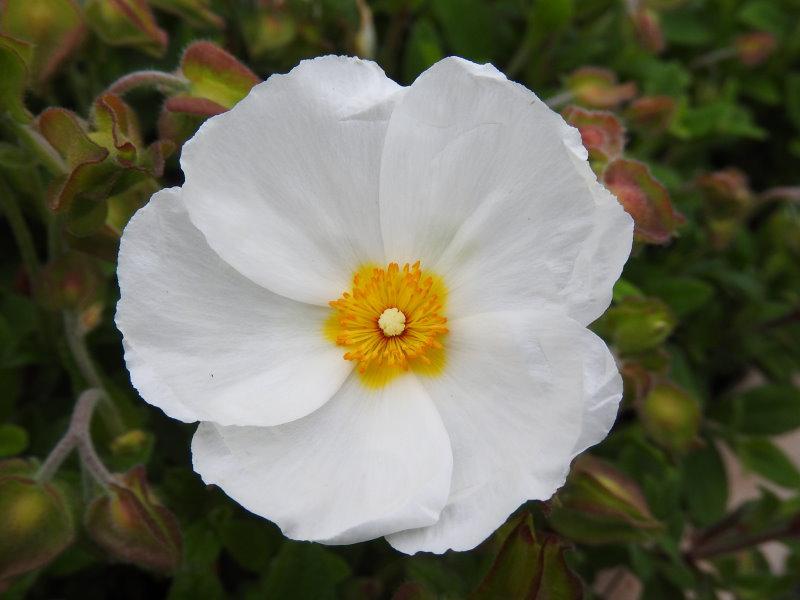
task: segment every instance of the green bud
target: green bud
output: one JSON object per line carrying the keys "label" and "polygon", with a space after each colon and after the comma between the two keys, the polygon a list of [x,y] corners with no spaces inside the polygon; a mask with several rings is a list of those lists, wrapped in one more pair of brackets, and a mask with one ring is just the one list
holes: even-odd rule
{"label": "green bud", "polygon": [[114,558],[162,573],[173,573],[180,563],[182,551],[182,539],[175,516],[158,501],[146,481],[144,468],[140,466],[119,477],[118,483],[112,483],[107,493],[93,501],[87,509],[84,520],[86,528],[91,538]]}
{"label": "green bud", "polygon": [[588,455],[584,455],[576,460],[565,485],[554,498],[550,520],[554,528],[569,539],[588,544],[614,543],[647,539],[662,529],[661,523],[654,518],[640,489],[636,482],[610,464]]}
{"label": "green bud", "polygon": [[654,387],[641,403],[639,412],[642,423],[649,436],[658,444],[668,450],[678,453],[686,452],[696,440],[699,428],[701,413],[699,404],[696,398],[672,384],[663,383]]}
{"label": "green bud", "polygon": [[495,558],[486,576],[470,597],[474,600],[493,600],[499,598],[525,598],[535,600],[544,600],[550,598],[578,598],[582,596],[583,586],[580,580],[568,566],[564,556],[566,545],[554,534],[546,534],[539,540],[535,534],[531,513],[523,511],[520,515],[512,519],[497,531],[493,540],[498,548]]}
{"label": "green bud", "polygon": [[777,47],[777,40],[775,36],[769,32],[757,31],[739,36],[735,42],[735,46],[739,59],[745,66],[752,67],[758,66],[764,62],[773,54]]}
{"label": "green bud", "polygon": [[607,188],[615,195],[626,211],[634,218],[634,236],[637,241],[656,244],[666,244],[675,234],[677,228],[685,222],[684,217],[674,209],[667,190],[652,174],[647,166],[642,162],[626,159],[617,159],[608,166],[603,175],[603,181]]}
{"label": "green bud", "polygon": [[37,483],[32,477],[33,465],[18,459],[0,462],[0,582],[44,566],[61,553],[74,539],[74,521],[69,504],[64,494],[52,483]]}
{"label": "green bud", "polygon": [[598,324],[598,328],[610,338],[617,351],[622,355],[640,353],[654,348],[664,342],[674,329],[677,323],[675,316],[666,304],[657,298],[644,298],[628,297],[609,309]]}

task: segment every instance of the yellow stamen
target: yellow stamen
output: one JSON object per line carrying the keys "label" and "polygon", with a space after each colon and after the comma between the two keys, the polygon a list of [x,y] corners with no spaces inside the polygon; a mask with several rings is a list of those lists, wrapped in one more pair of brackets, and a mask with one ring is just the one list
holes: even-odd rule
{"label": "yellow stamen", "polygon": [[391,263],[385,268],[364,267],[354,275],[352,291],[346,292],[337,300],[330,302],[334,312],[327,328],[333,340],[347,349],[344,358],[358,363],[358,369],[361,374],[368,374],[372,382],[385,382],[401,372],[414,368],[431,374],[430,364],[442,364],[443,346],[440,337],[447,333],[446,318],[441,315],[445,298],[445,289],[439,278],[423,272],[418,261],[414,265]]}

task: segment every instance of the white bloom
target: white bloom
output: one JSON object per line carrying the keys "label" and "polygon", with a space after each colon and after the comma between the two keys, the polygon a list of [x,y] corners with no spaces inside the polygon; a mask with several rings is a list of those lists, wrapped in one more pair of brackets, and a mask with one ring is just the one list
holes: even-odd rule
{"label": "white bloom", "polygon": [[607,346],[585,326],[604,312],[631,246],[633,221],[592,175],[578,133],[527,89],[510,82],[493,67],[450,57],[436,64],[405,89],[388,79],[376,64],[351,58],[326,57],[303,62],[287,75],[270,77],[232,110],[207,121],[182,151],[185,186],[160,191],[133,219],[124,232],[119,259],[120,302],[116,316],[132,381],[144,399],[180,421],[201,421],[192,444],[194,469],[246,508],[277,523],[288,537],[338,545],[384,536],[402,552],[464,550],[478,545],[527,499],[548,499],[564,480],[572,457],[608,435],[621,397],[621,379]]}

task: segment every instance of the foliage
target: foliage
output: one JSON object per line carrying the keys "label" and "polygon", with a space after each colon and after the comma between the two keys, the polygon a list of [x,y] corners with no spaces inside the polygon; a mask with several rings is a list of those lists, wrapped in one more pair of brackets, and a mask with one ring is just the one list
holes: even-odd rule
{"label": "foliage", "polygon": [[[0,528],[0,591],[10,598],[395,598],[616,597],[615,581],[634,577],[647,598],[714,598],[724,589],[743,599],[796,597],[800,584],[800,475],[797,458],[781,450],[774,437],[800,429],[800,181],[800,1],[790,0],[0,0],[0,420],[0,493],[0,523],[13,512],[30,516],[29,529]],[[188,448],[193,427],[172,421],[137,398],[123,365],[120,337],[114,326],[116,248],[125,223],[156,189],[181,183],[176,151],[206,118],[232,107],[257,82],[310,56],[329,53],[357,54],[376,59],[391,77],[405,83],[449,53],[491,63],[539,94],[579,129],[596,173],[636,219],[636,245],[605,316],[593,326],[615,349],[625,381],[625,398],[610,438],[576,462],[566,486],[549,502],[531,502],[485,543],[471,552],[404,557],[380,540],[342,548],[287,541],[273,525],[246,512],[192,473]],[[737,506],[729,505],[730,476],[722,455],[732,456],[764,482],[759,496]],[[66,437],[76,397],[89,386],[104,391],[91,432],[85,419],[81,441]],[[788,552],[785,571],[773,572],[759,543],[778,539]],[[44,459],[67,439],[81,460],[66,458],[52,480],[53,454],[41,468],[23,456]],[[35,523],[45,523],[56,533],[45,537]],[[105,467],[121,475],[110,485]]]}

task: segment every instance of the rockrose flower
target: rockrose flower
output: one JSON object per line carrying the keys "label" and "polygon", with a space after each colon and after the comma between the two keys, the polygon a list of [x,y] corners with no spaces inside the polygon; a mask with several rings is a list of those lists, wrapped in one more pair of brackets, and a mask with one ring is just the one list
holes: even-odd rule
{"label": "rockrose flower", "polygon": [[289,538],[342,545],[383,536],[400,552],[466,550],[482,542],[525,500],[549,498],[563,483],[573,457],[608,434],[621,396],[621,380],[609,349],[585,326],[604,312],[631,246],[632,220],[592,175],[579,135],[530,91],[508,80],[494,68],[451,57],[435,64],[407,88],[395,84],[373,63],[352,58],[326,57],[303,62],[287,75],[272,76],[229,112],[208,120],[182,150],[183,187],[159,191],[125,228],[119,258],[120,301],[116,315],[132,380],[142,397],[175,419],[200,422],[192,444],[194,470],[246,508],[277,523]]}

